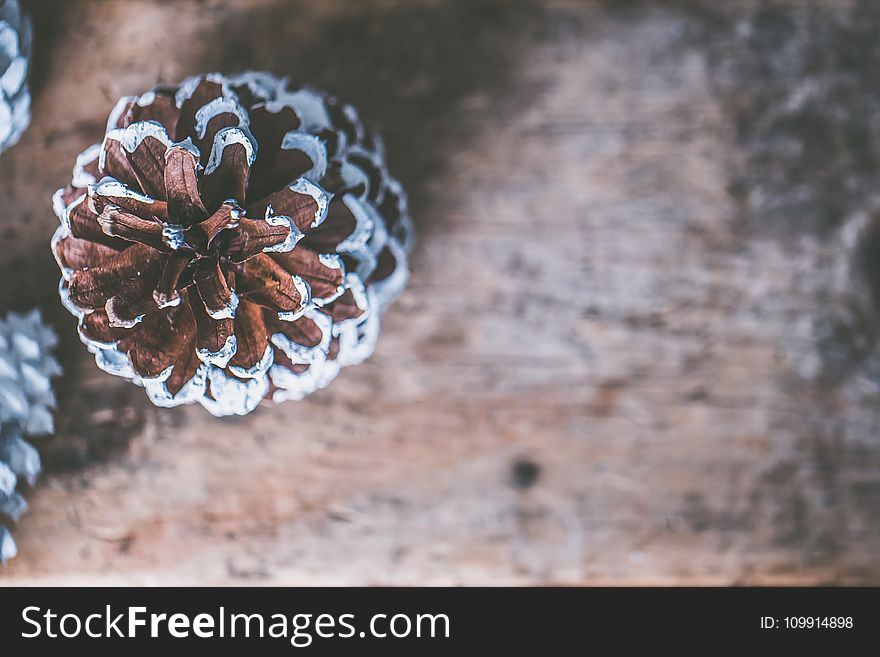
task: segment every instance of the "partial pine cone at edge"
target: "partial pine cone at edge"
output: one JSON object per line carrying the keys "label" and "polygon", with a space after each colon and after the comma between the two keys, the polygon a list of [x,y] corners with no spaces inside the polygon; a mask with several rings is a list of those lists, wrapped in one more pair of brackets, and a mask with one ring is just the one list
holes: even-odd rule
{"label": "partial pine cone at edge", "polygon": [[328,384],[343,366],[360,362],[373,352],[382,312],[405,285],[411,228],[404,191],[386,170],[381,141],[366,132],[354,108],[310,88],[291,88],[286,80],[253,72],[234,76],[211,74],[190,78],[175,86],[160,86],[140,96],[122,98],[111,112],[104,141],[87,149],[77,159],[71,183],[53,196],[54,207],[61,223],[53,239],[53,251],[62,271],[60,292],[63,303],[79,320],[78,332],[102,369],[144,386],[151,400],[162,407],[198,402],[215,415],[248,414],[265,398],[277,401],[300,398]]}
{"label": "partial pine cone at edge", "polygon": [[30,63],[32,32],[30,19],[18,0],[0,0],[0,153],[17,143],[30,122],[30,95],[27,82]]}

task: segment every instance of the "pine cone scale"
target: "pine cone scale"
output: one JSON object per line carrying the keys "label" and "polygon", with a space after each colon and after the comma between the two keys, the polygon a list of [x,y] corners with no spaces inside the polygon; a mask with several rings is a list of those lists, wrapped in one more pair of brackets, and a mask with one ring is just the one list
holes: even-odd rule
{"label": "pine cone scale", "polygon": [[218,258],[203,258],[195,261],[193,280],[207,312],[212,319],[230,319],[234,317],[238,304],[238,297],[232,291],[226,281],[226,276],[221,268]]}
{"label": "pine cone scale", "polygon": [[171,254],[165,261],[162,271],[153,293],[153,298],[159,308],[163,308],[180,304],[179,288],[186,287],[181,285],[181,279],[185,273],[191,274],[189,267],[192,258],[188,252],[182,250]]}
{"label": "pine cone scale", "polygon": [[290,218],[299,232],[306,233],[316,228],[326,220],[328,200],[326,194],[319,188],[304,179],[300,179],[297,184],[284,186],[276,191],[247,206],[249,216],[254,217],[281,216]]}
{"label": "pine cone scale", "polygon": [[249,370],[255,367],[264,357],[269,344],[262,308],[256,304],[246,301],[242,301],[239,307],[234,320],[234,331],[236,336],[241,336],[237,341],[237,351],[230,361],[230,365],[240,370]]}
{"label": "pine cone scale", "polygon": [[106,235],[98,221],[98,215],[88,207],[88,199],[84,198],[67,211],[68,232],[74,237],[113,248],[118,251],[125,249],[129,244],[118,238],[114,238]]}
{"label": "pine cone scale", "polygon": [[178,395],[185,386],[193,381],[203,364],[196,353],[194,340],[186,344],[181,356],[174,366],[169,377],[165,383],[167,390],[172,398]]}
{"label": "pine cone scale", "polygon": [[[147,122],[143,122],[147,125],[154,125],[161,131],[162,139],[152,136],[145,137],[132,151],[128,151],[127,144],[123,144],[129,162],[137,180],[140,188],[144,193],[158,200],[166,200],[165,183],[165,154],[170,141],[163,127]],[[128,128],[129,132],[135,126],[140,124],[134,124]],[[131,133],[127,132],[126,138],[129,138]]]}
{"label": "pine cone scale", "polygon": [[235,344],[234,325],[231,318],[214,319],[209,314],[206,308],[205,301],[201,298],[197,290],[188,295],[190,313],[194,319],[197,330],[197,337],[195,343],[197,353],[199,353],[203,360],[219,367],[225,367],[235,351]]}
{"label": "pine cone scale", "polygon": [[[204,145],[200,150],[204,171],[200,184],[204,196],[204,187],[213,180],[217,181],[218,192],[224,191],[221,185],[223,177],[228,177],[233,193],[227,195],[243,202],[245,195],[248,174],[256,156],[254,142],[247,132],[236,126],[229,126],[218,131],[211,144]],[[211,204],[206,201],[206,206],[210,211]],[[206,153],[208,155],[207,162],[203,162]]]}
{"label": "pine cone scale", "polygon": [[53,251],[60,268],[64,269],[77,270],[92,266],[100,265],[120,253],[117,249],[70,235],[57,242]]}
{"label": "pine cone scale", "polygon": [[162,224],[152,219],[144,219],[128,212],[116,206],[107,205],[98,216],[97,220],[103,232],[110,237],[115,237],[130,242],[137,242],[161,252],[169,252],[174,249],[166,242]]}
{"label": "pine cone scale", "polygon": [[266,254],[260,254],[236,266],[237,282],[243,298],[278,313],[299,312],[309,301],[308,293],[298,276],[292,275]]}
{"label": "pine cone scale", "polygon": [[141,323],[133,330],[128,332],[119,342],[119,346],[132,360],[135,370],[148,377],[157,377],[166,369],[174,365],[185,350],[192,347],[195,337],[195,325],[186,309],[182,307],[163,313],[154,313],[147,315]]}
{"label": "pine cone scale", "polygon": [[146,245],[136,244],[130,248],[119,252],[101,265],[93,266],[73,272],[69,280],[69,288],[71,301],[89,311],[103,308],[109,299],[121,291],[127,290],[130,284],[135,284],[142,276],[142,272],[151,268],[162,255]]}
{"label": "pine cone scale", "polygon": [[211,248],[213,240],[223,231],[227,229],[234,229],[238,227],[241,214],[241,210],[237,203],[231,200],[220,205],[212,215],[186,230],[189,244],[198,252],[206,255]]}
{"label": "pine cone scale", "polygon": [[211,101],[223,97],[225,92],[223,84],[205,78],[195,81],[195,87],[188,90],[184,85],[177,91],[176,98],[179,104],[179,114],[176,123],[176,140],[181,141],[189,135],[194,133],[197,121],[197,114],[198,110],[208,105]]}
{"label": "pine cone scale", "polygon": [[298,275],[309,285],[312,301],[320,301],[321,305],[325,305],[340,295],[344,290],[344,269],[340,256],[328,254],[319,254],[307,248],[298,248],[288,252],[269,254],[271,259],[292,275]]}
{"label": "pine cone scale", "polygon": [[199,195],[197,173],[198,157],[187,147],[175,144],[172,148],[168,149],[165,156],[164,184],[169,214],[177,219],[185,227],[196,225],[207,217],[208,213]]}
{"label": "pine cone scale", "polygon": [[164,222],[169,221],[169,210],[167,202],[146,195],[109,176],[105,176],[99,183],[88,185],[86,203],[80,203],[77,207],[83,209],[86,220],[91,221],[91,216],[104,210],[107,205],[114,205],[141,218],[151,218],[157,221]]}
{"label": "pine cone scale", "polygon": [[84,315],[79,325],[78,330],[83,339],[90,343],[99,344],[103,346],[113,345],[124,336],[119,330],[111,326],[109,318],[104,308]]}
{"label": "pine cone scale", "polygon": [[238,221],[237,231],[229,231],[229,239],[221,249],[233,262],[243,262],[264,252],[270,253],[280,247],[281,252],[287,251],[286,244],[291,241],[291,237],[294,231],[290,221],[278,221],[270,223],[267,219],[258,221],[243,218]]}

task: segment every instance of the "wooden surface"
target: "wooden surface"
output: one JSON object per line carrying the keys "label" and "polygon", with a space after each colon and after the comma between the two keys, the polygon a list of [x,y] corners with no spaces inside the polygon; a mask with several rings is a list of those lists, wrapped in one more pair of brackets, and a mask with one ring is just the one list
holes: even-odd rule
{"label": "wooden surface", "polygon": [[[870,137],[837,140],[862,124],[846,122],[847,103],[871,109],[878,87],[865,69],[799,71],[800,46],[875,48],[845,31],[865,29],[849,2],[789,3],[754,23],[754,2],[729,2],[721,15],[694,3],[241,1],[163,2],[31,2],[37,17],[33,123],[20,144],[0,159],[0,269],[5,307],[41,306],[63,336],[58,436],[41,444],[48,471],[28,497],[32,507],[15,531],[21,554],[0,576],[0,584],[104,583],[109,584],[719,584],[880,583],[880,418],[873,309],[849,282],[850,249],[860,223],[875,209],[875,168],[858,157],[875,146]],[[386,136],[391,168],[410,190],[419,236],[408,290],[387,316],[375,356],[307,401],[260,409],[245,419],[215,420],[199,408],[156,410],[136,387],[97,370],[56,299],[57,272],[47,245],[55,224],[49,196],[66,181],[76,153],[98,139],[115,98],[194,73],[249,68],[284,73],[345,96]],[[813,124],[785,123],[805,99],[818,98]],[[832,95],[844,112],[824,112],[835,79],[851,93]]]}

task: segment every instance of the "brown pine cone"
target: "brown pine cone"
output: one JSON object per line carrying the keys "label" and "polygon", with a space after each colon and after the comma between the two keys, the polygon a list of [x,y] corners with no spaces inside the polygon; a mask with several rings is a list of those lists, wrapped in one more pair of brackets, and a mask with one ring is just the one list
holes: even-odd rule
{"label": "brown pine cone", "polygon": [[261,72],[227,77],[214,74],[189,78],[178,86],[161,86],[139,97],[122,98],[111,113],[104,142],[88,149],[78,157],[71,184],[57,192],[53,200],[61,224],[53,240],[53,250],[63,274],[60,291],[64,305],[79,318],[79,334],[103,369],[143,384],[156,405],[171,406],[197,401],[215,415],[247,414],[263,399],[299,398],[329,383],[342,366],[359,362],[372,353],[381,312],[406,283],[406,254],[411,232],[404,191],[386,172],[380,143],[367,135],[353,108],[307,88],[291,89],[286,81]]}

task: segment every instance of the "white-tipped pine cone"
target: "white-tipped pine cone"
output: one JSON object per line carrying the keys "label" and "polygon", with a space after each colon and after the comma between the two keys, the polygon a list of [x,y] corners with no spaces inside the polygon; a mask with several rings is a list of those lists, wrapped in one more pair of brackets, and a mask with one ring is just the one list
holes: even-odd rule
{"label": "white-tipped pine cone", "polygon": [[0,320],[0,563],[16,555],[15,544],[9,531],[3,524],[3,518],[16,523],[27,505],[18,491],[23,481],[33,485],[42,468],[37,450],[25,440],[25,436],[49,434],[53,431],[51,410],[56,405],[50,379],[60,373],[60,367],[50,353],[58,340],[52,330],[44,325],[37,310],[25,315],[9,314],[5,320]]}
{"label": "white-tipped pine cone", "polygon": [[31,27],[29,19],[22,11],[18,0],[0,0],[0,152],[16,143],[29,123],[30,113],[30,97],[27,85],[31,40]]}
{"label": "white-tipped pine cone", "polygon": [[252,72],[236,76],[204,75],[120,100],[110,115],[105,139],[78,156],[71,184],[55,193],[54,206],[61,223],[53,240],[53,250],[63,273],[60,290],[64,305],[79,318],[79,333],[102,369],[142,384],[154,403],[165,407],[198,401],[214,415],[248,414],[264,399],[298,399],[328,384],[343,366],[363,361],[373,351],[382,311],[401,290],[407,278],[406,257],[411,231],[404,192],[386,170],[380,141],[366,133],[354,108],[309,88],[291,88],[286,80]]}

